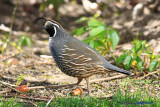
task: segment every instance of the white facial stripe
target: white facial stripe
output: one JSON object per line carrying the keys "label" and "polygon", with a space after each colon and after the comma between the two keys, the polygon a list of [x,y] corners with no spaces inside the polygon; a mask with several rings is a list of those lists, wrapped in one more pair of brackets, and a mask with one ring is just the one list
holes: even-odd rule
{"label": "white facial stripe", "polygon": [[55,23],[51,22],[53,21],[49,21],[47,22],[51,23],[59,28],[59,25]]}
{"label": "white facial stripe", "polygon": [[57,32],[56,27],[54,27],[55,32],[53,36],[54,38]]}

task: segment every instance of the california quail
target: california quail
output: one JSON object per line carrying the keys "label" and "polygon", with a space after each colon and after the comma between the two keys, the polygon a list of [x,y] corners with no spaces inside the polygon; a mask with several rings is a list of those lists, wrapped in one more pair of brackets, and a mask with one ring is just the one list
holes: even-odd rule
{"label": "california quail", "polygon": [[95,74],[103,74],[105,73],[114,71],[128,75],[132,74],[131,73],[131,72],[121,69],[111,64],[101,55],[95,50],[86,44],[79,40],[69,35],[63,28],[60,24],[52,20],[47,20],[43,18],[37,18],[34,23],[38,23],[40,19],[41,20],[45,20],[45,24],[43,27],[49,34],[50,35],[49,40],[49,48],[52,56],[56,63],[63,73],[64,73],[70,76],[76,77],[78,78],[78,82],[75,84],[77,85],[84,79],[86,79],[88,92],[89,90],[89,84],[88,77],[89,77]]}

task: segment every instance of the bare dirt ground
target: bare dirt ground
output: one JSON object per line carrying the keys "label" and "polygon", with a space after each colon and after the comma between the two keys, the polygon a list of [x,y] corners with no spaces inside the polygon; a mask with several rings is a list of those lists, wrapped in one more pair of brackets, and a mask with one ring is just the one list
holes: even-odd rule
{"label": "bare dirt ground", "polygon": [[[18,52],[14,47],[9,47],[6,53],[0,55],[0,80],[12,84],[24,85],[28,84],[31,88],[31,86],[58,85],[63,84],[73,83],[77,82],[77,79],[66,75],[59,70],[56,65],[52,58],[45,58],[41,55],[50,55],[48,47],[48,35],[36,26],[34,26],[33,22],[35,18],[41,16],[53,18],[54,15],[52,10],[43,12],[39,12],[38,9],[37,5],[28,6],[24,5],[20,5],[16,12],[13,29],[15,31],[20,31],[24,32],[28,35],[33,39],[34,43],[30,48],[24,47],[22,52]],[[155,48],[155,53],[159,55],[160,49],[160,37],[159,39],[160,31],[160,14],[156,14],[154,13],[146,16],[142,16],[142,17],[136,20],[131,20],[130,13],[131,15],[131,10],[125,11],[118,17],[111,20],[111,18],[106,19],[106,24],[111,25],[119,31],[121,38],[121,43],[114,52],[115,56],[119,56],[124,49],[132,48],[131,42],[136,36],[138,31],[140,33],[139,38],[143,40],[147,40],[149,44]],[[140,86],[142,90],[148,89],[151,95],[159,97],[160,95],[160,81],[156,79],[152,75],[142,78],[143,82],[133,82],[136,77],[132,76],[129,83],[127,78],[118,79],[114,80],[109,80],[101,82],[95,82],[91,84],[91,96],[103,96],[105,97],[113,95],[113,91],[116,92],[118,86],[125,90],[125,85],[128,85],[128,89],[130,89],[130,92],[134,92]],[[28,92],[27,95],[40,96],[49,96],[53,95],[58,96],[68,96],[69,94],[75,87],[66,87],[64,88],[60,88],[52,89],[54,88],[46,89],[38,89]],[[4,2],[0,2],[2,4],[0,8],[0,24],[4,24],[4,25],[9,27],[11,21],[11,17],[12,11],[14,7],[4,3]],[[79,26],[74,23],[76,19],[82,16],[86,13],[77,15],[77,17],[61,16],[61,20],[59,21],[69,33],[75,28]],[[114,76],[121,75],[117,73],[113,73],[109,75],[108,74],[101,76],[91,76],[90,80],[113,77]],[[84,80],[80,87],[84,89],[84,95],[87,95],[86,84]],[[10,89],[0,85],[0,91],[5,91]],[[18,35],[12,35],[11,40],[17,41]],[[6,33],[1,30],[0,35],[2,36]],[[156,77],[159,77],[159,73],[155,73]],[[148,80],[148,85],[143,81]],[[7,12],[4,12],[5,9],[7,9]],[[17,83],[20,82],[20,84]]]}

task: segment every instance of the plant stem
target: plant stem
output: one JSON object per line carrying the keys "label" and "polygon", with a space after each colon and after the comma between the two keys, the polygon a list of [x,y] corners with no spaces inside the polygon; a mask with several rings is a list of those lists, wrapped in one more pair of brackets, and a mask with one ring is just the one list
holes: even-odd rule
{"label": "plant stem", "polygon": [[116,58],[115,57],[109,49],[109,52],[116,62]]}
{"label": "plant stem", "polygon": [[12,14],[11,20],[10,29],[9,38],[11,36],[12,32],[13,25],[14,19],[15,14],[19,3],[19,0],[17,0],[16,6],[15,6],[13,11]]}

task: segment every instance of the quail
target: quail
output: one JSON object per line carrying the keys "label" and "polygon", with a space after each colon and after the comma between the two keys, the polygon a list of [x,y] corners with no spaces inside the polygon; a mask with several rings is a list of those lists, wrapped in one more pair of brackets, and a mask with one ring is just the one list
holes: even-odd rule
{"label": "quail", "polygon": [[89,85],[89,77],[95,74],[104,74],[106,73],[115,71],[124,74],[129,75],[132,73],[131,72],[119,68],[111,64],[101,55],[98,52],[88,45],[81,41],[76,38],[73,37],[67,33],[59,23],[53,20],[47,20],[44,18],[37,18],[34,23],[38,23],[40,20],[44,20],[45,22],[43,29],[45,29],[48,33],[50,35],[49,40],[49,46],[50,52],[57,65],[63,73],[64,73],[70,76],[75,77],[78,79],[78,82],[73,85],[77,85],[84,79],[85,79],[87,84],[87,88],[88,92],[90,92]]}

